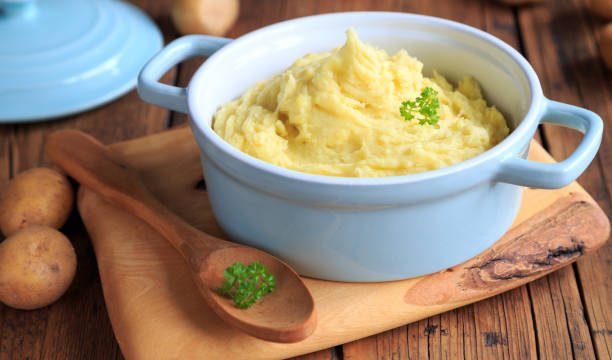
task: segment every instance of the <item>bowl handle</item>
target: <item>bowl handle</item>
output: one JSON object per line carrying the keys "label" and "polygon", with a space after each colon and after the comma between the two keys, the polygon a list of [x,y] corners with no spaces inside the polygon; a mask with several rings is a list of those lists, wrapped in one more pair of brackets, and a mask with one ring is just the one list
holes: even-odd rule
{"label": "bowl handle", "polygon": [[554,101],[546,100],[546,110],[539,122],[557,124],[578,130],[584,134],[580,144],[568,158],[558,163],[541,163],[523,159],[517,156],[512,156],[503,160],[499,171],[496,177],[497,181],[530,187],[551,189],[564,187],[576,179],[592,161],[600,145],[603,131],[603,124],[601,118],[596,114],[588,110],[567,104]]}
{"label": "bowl handle", "polygon": [[148,61],[141,71],[138,78],[138,92],[140,96],[144,101],[179,112],[187,113],[188,111],[186,88],[168,85],[159,82],[159,80],[167,71],[181,62],[190,58],[200,56],[209,56],[231,41],[231,39],[201,35],[188,35],[174,40]]}

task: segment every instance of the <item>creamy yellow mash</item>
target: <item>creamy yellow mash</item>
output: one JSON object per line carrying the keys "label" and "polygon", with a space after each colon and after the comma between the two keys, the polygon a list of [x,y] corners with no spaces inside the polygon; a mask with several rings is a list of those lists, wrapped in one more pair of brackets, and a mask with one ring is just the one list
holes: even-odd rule
{"label": "creamy yellow mash", "polygon": [[[423,64],[403,50],[393,55],[360,41],[354,30],[348,29],[346,42],[342,47],[323,53],[306,55],[281,74],[257,84],[238,99],[222,106],[214,115],[213,128],[223,139],[242,151],[264,161],[301,172],[348,177],[378,177],[422,172],[452,165],[480,154],[498,143],[508,135],[509,130],[502,114],[494,107],[487,106],[478,83],[472,77],[465,77],[455,88],[442,76],[434,72],[432,79],[422,75]],[[440,103],[438,112],[440,119],[436,125],[420,125],[416,119],[408,121],[400,116],[399,109],[402,101],[415,99],[428,86],[437,90]]]}

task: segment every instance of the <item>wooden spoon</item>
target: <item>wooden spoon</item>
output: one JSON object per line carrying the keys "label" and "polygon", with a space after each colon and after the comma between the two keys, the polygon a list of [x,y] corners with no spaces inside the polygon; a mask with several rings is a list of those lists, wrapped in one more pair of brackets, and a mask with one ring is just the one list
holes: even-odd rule
{"label": "wooden spoon", "polygon": [[[49,135],[46,145],[46,154],[58,165],[79,182],[98,193],[111,202],[143,220],[162,235],[175,247],[188,263],[197,286],[206,303],[226,322],[254,336],[265,340],[288,343],[302,340],[310,335],[316,326],[316,318],[313,298],[300,277],[288,265],[271,255],[257,249],[222,240],[197,230],[161,204],[140,180],[138,174],[120,161],[112,151],[92,137],[76,130],[63,130]],[[248,309],[237,309],[231,300],[219,295],[215,290],[224,282],[223,271],[237,260],[247,265],[257,260],[263,263],[276,278],[276,289]]]}

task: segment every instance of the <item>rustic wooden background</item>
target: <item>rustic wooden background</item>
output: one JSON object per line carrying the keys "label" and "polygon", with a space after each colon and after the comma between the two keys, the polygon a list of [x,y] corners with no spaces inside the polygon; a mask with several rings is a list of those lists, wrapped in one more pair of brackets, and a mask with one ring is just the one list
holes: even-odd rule
{"label": "rustic wooden background", "polygon": [[[493,298],[361,340],[301,357],[305,359],[348,359],[485,358],[500,359],[555,358],[612,359],[612,303],[610,298],[612,247],[609,243],[600,251],[533,283]],[[382,10],[420,13],[456,20],[485,30],[509,43],[526,56],[540,77],[545,94],[550,98],[586,107],[600,114],[606,123],[612,111],[611,74],[602,64],[596,39],[603,22],[590,14],[584,0],[549,0],[541,5],[514,7],[502,6],[491,0],[356,0],[352,1],[312,0],[243,0],[239,21],[227,36],[234,37],[274,22],[310,14],[354,10]],[[19,311],[0,305],[0,359],[106,359],[123,358],[107,316],[92,247],[76,211],[62,230],[73,240],[79,260],[77,277],[66,295],[58,302],[46,308],[34,311]],[[43,153],[45,135],[60,128],[77,128],[90,133],[107,143],[138,137],[183,124],[186,116],[142,103],[134,91],[116,101],[96,110],[57,121],[27,125],[5,125],[0,127],[0,179],[7,179],[19,172],[34,166],[48,163]],[[592,195],[610,217],[612,209],[612,131],[606,126],[602,147],[598,156],[579,181]],[[546,124],[537,137],[556,158],[561,159],[570,154],[580,138],[576,132]],[[146,10],[162,28],[167,42],[177,36],[168,18],[170,0],[133,0],[135,4]],[[194,59],[167,73],[164,81],[184,85],[200,62]]]}

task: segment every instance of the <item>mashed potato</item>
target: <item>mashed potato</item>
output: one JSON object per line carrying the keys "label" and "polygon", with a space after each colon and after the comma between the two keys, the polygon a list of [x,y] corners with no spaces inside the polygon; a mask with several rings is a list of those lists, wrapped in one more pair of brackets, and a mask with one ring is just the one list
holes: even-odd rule
{"label": "mashed potato", "polygon": [[[222,106],[214,115],[213,128],[223,139],[242,151],[267,162],[302,172],[345,177],[379,177],[423,172],[451,165],[476,156],[502,141],[509,133],[505,119],[496,108],[487,106],[477,82],[471,77],[464,78],[455,89],[443,76],[434,73],[432,79],[422,75],[423,64],[403,50],[393,55],[360,41],[355,31],[349,29],[345,45],[330,52],[306,55],[281,74],[257,84],[238,99]],[[408,121],[400,116],[399,109],[403,100],[414,100],[428,85],[437,91],[440,104],[438,112],[440,119],[436,125],[420,125],[416,119]]]}

